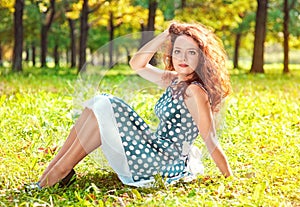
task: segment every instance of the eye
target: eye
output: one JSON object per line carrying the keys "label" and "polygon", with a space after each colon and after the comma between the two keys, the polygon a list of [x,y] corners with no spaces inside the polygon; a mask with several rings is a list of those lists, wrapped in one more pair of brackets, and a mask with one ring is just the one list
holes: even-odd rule
{"label": "eye", "polygon": [[180,50],[176,49],[174,50],[173,51],[174,54],[179,54],[180,52]]}
{"label": "eye", "polygon": [[191,55],[196,55],[198,53],[196,51],[192,50],[191,49],[188,53]]}

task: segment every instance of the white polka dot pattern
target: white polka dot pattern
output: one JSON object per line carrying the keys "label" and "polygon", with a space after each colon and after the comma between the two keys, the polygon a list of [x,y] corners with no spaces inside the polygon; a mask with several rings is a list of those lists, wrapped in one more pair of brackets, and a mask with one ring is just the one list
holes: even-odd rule
{"label": "white polka dot pattern", "polygon": [[174,98],[171,88],[169,87],[155,105],[155,112],[160,120],[160,122],[155,132],[151,132],[149,127],[144,121],[134,110],[120,99],[116,97],[110,96],[110,102],[111,102],[122,142],[128,162],[129,169],[132,174],[132,178],[135,182],[145,180],[152,179],[154,175],[159,173],[161,176],[169,178],[185,173],[187,158],[182,158],[182,146],[184,141],[189,143],[190,145],[193,143],[199,132],[189,112],[184,103],[182,96]]}

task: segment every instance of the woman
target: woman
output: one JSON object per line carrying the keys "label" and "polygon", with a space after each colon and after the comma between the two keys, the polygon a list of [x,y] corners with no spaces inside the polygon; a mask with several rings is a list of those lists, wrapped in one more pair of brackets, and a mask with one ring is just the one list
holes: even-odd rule
{"label": "woman", "polygon": [[[63,185],[67,185],[74,173],[73,167],[87,155],[95,149],[100,147],[111,166],[123,183],[134,186],[145,186],[154,181],[154,176],[158,174],[165,178],[168,184],[183,177],[194,176],[202,171],[200,160],[194,160],[198,152],[193,145],[194,140],[200,135],[204,141],[214,161],[224,176],[229,177],[232,173],[225,155],[216,141],[216,135],[213,118],[213,114],[219,112],[222,100],[230,93],[230,85],[228,76],[225,66],[225,54],[222,45],[213,33],[201,25],[172,23],[169,28],[142,47],[131,59],[130,66],[142,77],[167,89],[155,106],[155,111],[160,121],[156,131],[152,133],[149,128],[139,116],[128,105],[118,98],[110,95],[99,95],[86,102],[86,107],[72,129],[66,141],[58,153],[48,166],[36,185],[39,188],[51,186],[59,182]],[[167,44],[164,60],[167,70],[161,70],[149,64],[149,62],[153,56],[163,44]]]}

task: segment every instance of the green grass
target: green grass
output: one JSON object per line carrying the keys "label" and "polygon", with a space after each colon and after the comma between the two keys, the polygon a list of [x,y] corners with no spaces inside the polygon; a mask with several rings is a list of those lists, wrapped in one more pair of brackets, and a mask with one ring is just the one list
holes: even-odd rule
{"label": "green grass", "polygon": [[[124,186],[118,179],[116,174],[94,163],[92,159],[88,157],[76,167],[77,181],[68,188],[60,189],[56,187],[49,188],[29,194],[24,192],[22,186],[26,183],[36,181],[58,149],[63,143],[74,121],[72,110],[74,106],[74,94],[80,94],[82,87],[77,81],[77,76],[65,69],[58,70],[50,69],[28,69],[22,74],[7,73],[3,68],[0,77],[0,144],[0,206],[300,206],[300,94],[300,73],[299,66],[294,66],[290,75],[282,75],[278,65],[266,66],[267,74],[261,75],[246,74],[241,71],[231,71],[234,92],[227,101],[227,108],[224,115],[226,123],[222,128],[220,141],[228,157],[234,173],[234,178],[224,179],[209,158],[205,160],[207,167],[205,175],[190,183],[179,183],[173,186],[167,186],[157,185],[157,187],[147,189]],[[107,73],[98,75],[95,79],[103,77],[100,89],[104,92],[111,92],[122,97],[132,105],[149,122],[155,124],[157,121],[149,111],[162,91],[142,80],[128,71],[123,65],[116,69]],[[89,96],[95,90],[85,90],[83,97]],[[90,79],[89,85],[94,87],[94,82]],[[201,139],[196,143],[201,145]]]}

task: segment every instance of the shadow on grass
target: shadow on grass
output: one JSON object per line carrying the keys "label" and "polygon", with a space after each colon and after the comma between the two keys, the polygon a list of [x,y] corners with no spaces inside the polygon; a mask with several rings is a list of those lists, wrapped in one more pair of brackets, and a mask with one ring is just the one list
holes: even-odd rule
{"label": "shadow on grass", "polygon": [[104,193],[114,192],[117,194],[133,189],[137,189],[141,192],[146,193],[152,192],[163,189],[166,189],[166,185],[165,187],[161,182],[163,181],[156,183],[151,187],[137,187],[126,185],[123,184],[120,180],[115,172],[108,170],[103,170],[101,171],[88,173],[85,175],[78,175],[76,181],[73,185],[73,187],[83,189],[91,189],[92,184],[98,188],[98,189]]}
{"label": "shadow on grass", "polygon": [[119,179],[116,173],[112,172],[113,171],[102,170],[100,170],[102,171],[89,173],[85,175],[78,175],[76,181],[73,185],[77,185],[78,188],[86,188],[90,186],[91,186],[92,183],[100,189],[103,190],[107,191],[114,190],[119,190],[124,188],[125,187]]}

